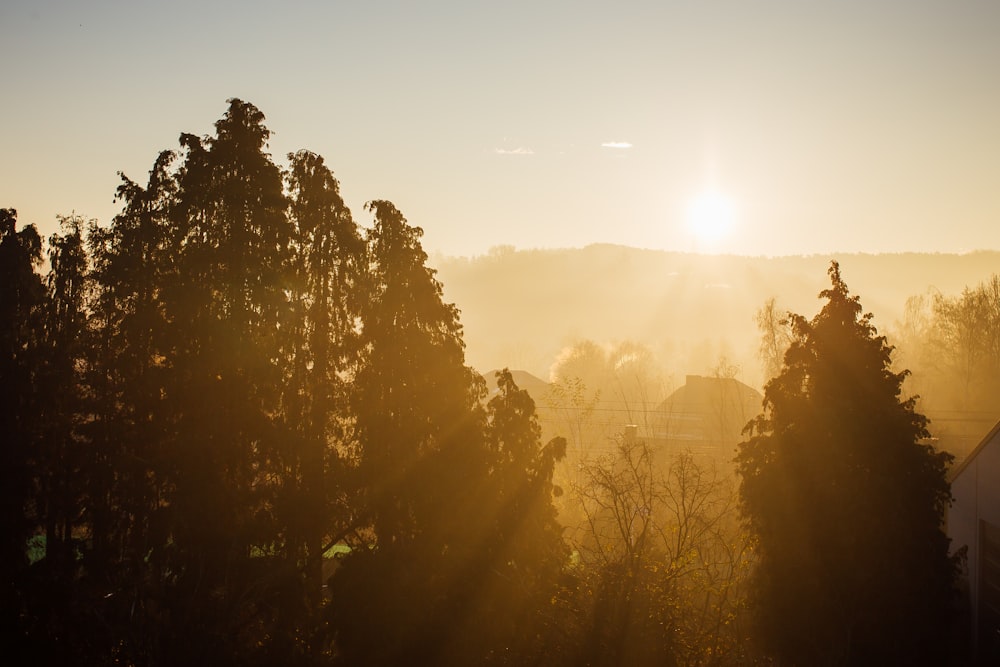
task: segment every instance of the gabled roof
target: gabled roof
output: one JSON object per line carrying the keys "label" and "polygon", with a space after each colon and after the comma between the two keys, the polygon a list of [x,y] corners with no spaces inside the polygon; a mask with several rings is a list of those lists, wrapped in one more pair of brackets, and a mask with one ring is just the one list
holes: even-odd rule
{"label": "gabled roof", "polygon": [[662,412],[689,412],[700,411],[716,404],[722,399],[732,406],[740,406],[755,414],[762,410],[763,396],[753,388],[733,378],[722,378],[709,376],[687,375],[685,384],[665,399],[657,409]]}
{"label": "gabled roof", "polygon": [[[528,391],[529,395],[537,402],[543,397],[549,385],[550,384],[526,371],[520,370],[510,370],[512,377],[519,388]],[[489,393],[488,398],[492,398],[498,391],[496,374],[501,369],[497,369],[489,371],[482,376],[486,381]]]}
{"label": "gabled roof", "polygon": [[949,471],[947,477],[949,482],[953,481],[959,475],[967,468],[976,457],[1000,432],[1000,422],[998,422],[973,450],[969,454],[961,463]]}

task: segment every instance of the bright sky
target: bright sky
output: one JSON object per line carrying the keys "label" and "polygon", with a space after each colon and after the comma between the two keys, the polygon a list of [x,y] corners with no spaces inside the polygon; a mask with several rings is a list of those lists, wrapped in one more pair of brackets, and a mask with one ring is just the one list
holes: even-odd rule
{"label": "bright sky", "polygon": [[[275,158],[302,147],[325,155],[358,219],[367,224],[363,201],[388,198],[425,231],[425,246],[432,252],[473,256],[501,243],[523,248],[581,246],[599,241],[654,248],[774,255],[842,251],[959,251],[1000,246],[1000,1],[755,1],[583,0],[219,2],[5,0],[0,6],[0,206],[18,208],[20,221],[54,232],[56,215],[73,211],[108,222],[118,209],[112,200],[120,169],[142,183],[159,149],[174,148],[181,131],[207,135],[232,96],[253,102],[266,114]],[[691,222],[700,200],[728,213],[725,221]]]}

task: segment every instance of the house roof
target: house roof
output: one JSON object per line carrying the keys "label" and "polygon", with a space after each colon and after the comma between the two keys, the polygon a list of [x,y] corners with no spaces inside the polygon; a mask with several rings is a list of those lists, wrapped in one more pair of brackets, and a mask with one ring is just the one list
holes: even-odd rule
{"label": "house roof", "polygon": [[[512,377],[519,389],[526,390],[533,399],[537,402],[545,393],[548,387],[548,383],[526,371],[520,370],[510,370]],[[496,375],[499,369],[489,371],[482,376],[486,381],[489,393],[488,398],[492,398],[498,392],[497,379]]]}
{"label": "house roof", "polygon": [[952,481],[966,469],[977,456],[1000,432],[1000,422],[998,422],[980,442],[969,454],[969,455],[956,466],[950,470],[947,476],[949,482]]}
{"label": "house roof", "polygon": [[753,388],[733,378],[724,378],[688,375],[685,384],[667,397],[659,406],[659,411],[670,412],[684,412],[704,410],[722,400],[733,406],[741,406],[755,414],[762,409],[763,396]]}

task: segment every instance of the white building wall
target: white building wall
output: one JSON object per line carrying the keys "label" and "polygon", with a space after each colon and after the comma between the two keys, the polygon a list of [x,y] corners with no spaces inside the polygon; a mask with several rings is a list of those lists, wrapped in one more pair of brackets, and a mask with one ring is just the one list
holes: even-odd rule
{"label": "white building wall", "polygon": [[961,464],[952,478],[952,489],[953,503],[948,512],[947,531],[951,541],[952,554],[966,546],[973,635],[975,642],[975,629],[978,625],[978,595],[980,588],[980,522],[985,521],[995,526],[1000,526],[1000,423],[975,450],[968,459]]}

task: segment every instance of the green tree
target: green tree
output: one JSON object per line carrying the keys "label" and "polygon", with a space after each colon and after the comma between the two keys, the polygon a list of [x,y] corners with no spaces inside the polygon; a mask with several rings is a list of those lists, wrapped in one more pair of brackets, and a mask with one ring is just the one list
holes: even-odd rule
{"label": "green tree", "polygon": [[909,391],[920,394],[920,408],[938,424],[934,434],[940,447],[961,458],[967,455],[993,423],[1000,405],[1000,276],[995,275],[975,286],[966,287],[957,295],[945,295],[934,289],[907,299],[902,320],[897,322],[890,336],[901,355],[896,357],[897,364],[902,360],[912,372],[905,383]]}
{"label": "green tree", "polygon": [[931,323],[926,335],[928,349],[926,370],[937,376],[942,402],[950,408],[964,411],[985,410],[994,413],[1000,403],[997,398],[1000,387],[1000,283],[1000,276],[994,275],[972,288],[966,287],[959,296],[949,297],[936,293],[933,298]]}
{"label": "green tree", "polygon": [[81,519],[79,424],[83,416],[82,369],[86,359],[87,326],[88,264],[83,230],[84,220],[76,215],[60,218],[63,234],[54,234],[49,240],[49,257],[50,269],[47,278],[48,298],[44,321],[44,339],[46,362],[40,383],[46,398],[43,432],[38,455],[44,466],[39,484],[41,511],[45,518],[46,558],[58,559],[60,565],[71,569],[76,538],[74,531]]}
{"label": "green tree", "polygon": [[951,457],[925,444],[927,419],[914,411],[914,399],[900,396],[905,373],[891,369],[892,350],[863,311],[858,297],[850,294],[835,261],[829,269],[832,286],[819,295],[828,301],[811,321],[797,314],[791,317],[793,338],[780,373],[765,386],[764,413],[752,422],[749,439],[741,445],[738,457],[743,513],[759,544],[754,583],[759,613],[758,634],[765,648],[787,665],[943,664],[948,612],[952,599],[955,570],[940,523],[951,494],[944,474]]}
{"label": "green tree", "polygon": [[168,571],[164,563],[169,541],[165,504],[169,486],[166,458],[172,440],[170,402],[164,401],[168,343],[163,291],[176,255],[171,234],[174,229],[170,216],[176,200],[177,185],[172,168],[177,156],[169,150],[158,154],[144,187],[122,174],[116,195],[123,208],[108,228],[92,227],[88,237],[95,287],[93,303],[93,359],[86,378],[92,412],[86,428],[91,443],[88,517],[91,539],[87,570],[107,591],[93,603],[113,636],[109,646],[119,660],[144,664],[160,652],[160,640],[167,625],[157,611],[162,608]]}
{"label": "green tree", "polygon": [[165,346],[161,353],[164,366],[163,397],[170,420],[165,426],[168,446],[162,463],[167,484],[163,500],[169,531],[161,565],[171,574],[167,583],[171,623],[162,648],[174,662],[243,660],[269,643],[279,610],[273,602],[298,580],[296,572],[268,566],[284,560],[284,537],[275,515],[275,500],[285,475],[283,454],[289,435],[280,414],[286,352],[282,338],[294,314],[290,294],[291,247],[294,231],[288,217],[282,174],[266,151],[269,134],[260,109],[234,98],[210,137],[181,136],[182,151],[177,173],[176,202],[170,206],[169,251],[162,289]]}
{"label": "green tree", "polygon": [[[284,453],[285,477],[276,501],[276,519],[284,532],[289,566],[301,572],[308,604],[291,607],[307,614],[299,624],[312,626],[322,602],[324,551],[330,541],[353,523],[354,500],[348,478],[354,462],[350,454],[351,422],[349,411],[350,376],[356,371],[358,351],[357,318],[364,245],[358,228],[340,194],[338,182],[321,157],[306,150],[289,155],[290,166],[286,176],[290,218],[295,227],[292,257],[292,304],[295,312],[282,338],[286,379],[281,411],[290,436]],[[303,648],[311,652],[319,647],[310,639]],[[287,609],[281,618],[288,622],[294,615]]]}
{"label": "green tree", "polygon": [[351,394],[358,462],[357,483],[360,490],[359,529],[351,543],[354,549],[337,571],[332,582],[331,621],[336,634],[336,649],[346,664],[440,664],[457,650],[455,633],[469,609],[469,596],[478,581],[474,564],[484,533],[476,522],[480,487],[488,473],[483,440],[482,379],[466,365],[457,308],[443,301],[441,287],[420,244],[421,229],[411,226],[389,201],[375,201],[367,204],[376,219],[367,234],[367,264],[361,312],[361,355]]}
{"label": "green tree", "polygon": [[419,241],[421,230],[410,226],[392,203],[378,200],[368,205],[376,220],[367,237],[369,263],[361,312],[361,358],[353,389],[353,409],[364,525],[353,541],[354,549],[332,579],[331,619],[336,632],[336,650],[346,664],[520,664],[541,659],[556,627],[553,600],[567,555],[552,502],[554,465],[565,453],[565,441],[558,439],[542,446],[533,400],[516,386],[509,372],[499,373],[499,393],[483,408],[485,382],[466,365],[457,308],[446,303]]}
{"label": "green tree", "polygon": [[88,553],[87,535],[88,481],[94,471],[89,454],[89,439],[85,427],[89,419],[89,402],[86,387],[86,370],[91,363],[89,305],[92,284],[84,235],[85,220],[78,215],[60,216],[61,233],[53,234],[48,241],[49,272],[46,276],[46,297],[41,315],[39,342],[41,358],[35,378],[35,389],[39,394],[38,426],[34,446],[36,469],[34,506],[40,533],[44,536],[44,558],[34,567],[31,617],[39,640],[50,638],[44,645],[55,661],[67,659],[94,639],[89,631],[95,619],[85,612],[93,595],[86,582],[81,582],[81,557]]}
{"label": "green tree", "polygon": [[380,546],[404,545],[419,535],[430,523],[422,512],[438,512],[453,501],[438,494],[447,490],[420,476],[423,464],[455,448],[476,449],[468,444],[482,428],[479,400],[484,390],[481,378],[464,364],[464,345],[457,307],[443,302],[441,285],[426,264],[427,257],[420,244],[421,228],[412,227],[390,201],[374,201],[368,204],[376,220],[367,235],[368,269],[361,314],[362,357],[353,392],[356,432],[360,448],[360,470],[368,496],[366,501],[375,537]]}
{"label": "green tree", "polygon": [[464,653],[453,664],[530,664],[544,657],[551,661],[567,646],[561,640],[564,633],[557,620],[558,603],[563,594],[559,580],[570,556],[552,499],[563,492],[551,482],[556,464],[566,456],[566,440],[558,436],[543,445],[534,402],[527,391],[518,388],[508,368],[497,372],[498,391],[487,404],[485,459],[488,465],[484,479],[474,481],[478,491],[474,516],[466,516],[465,539],[470,542],[468,568],[474,573],[467,591],[469,610],[455,635],[469,638]]}
{"label": "green tree", "polygon": [[41,239],[33,225],[16,230],[17,217],[15,209],[0,209],[0,379],[0,441],[0,586],[0,624],[4,629],[0,634],[0,651],[14,659],[28,657],[20,652],[25,649],[23,625],[21,619],[27,595],[25,577],[28,565],[27,542],[34,529],[34,512],[31,507],[36,471],[34,445],[38,424],[39,396],[35,382],[40,361],[38,353],[39,337],[38,319],[44,296],[44,287],[36,270],[42,259]]}

